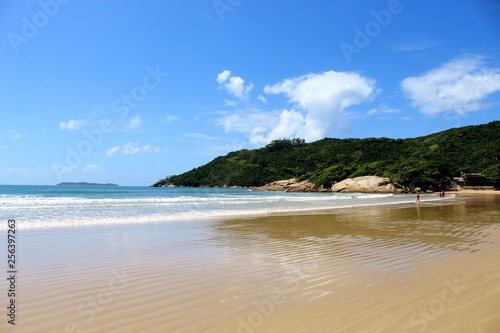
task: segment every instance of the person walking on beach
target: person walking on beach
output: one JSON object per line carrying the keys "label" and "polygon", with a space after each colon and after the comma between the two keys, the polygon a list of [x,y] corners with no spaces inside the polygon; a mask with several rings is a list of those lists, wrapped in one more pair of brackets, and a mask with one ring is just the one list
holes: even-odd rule
{"label": "person walking on beach", "polygon": [[420,191],[417,191],[416,202],[416,204],[419,204],[420,202]]}

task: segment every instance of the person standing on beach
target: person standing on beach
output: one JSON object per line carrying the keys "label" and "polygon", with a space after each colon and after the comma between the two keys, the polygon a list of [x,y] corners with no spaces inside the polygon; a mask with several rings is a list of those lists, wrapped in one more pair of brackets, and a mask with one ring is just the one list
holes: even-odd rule
{"label": "person standing on beach", "polygon": [[419,204],[420,202],[420,191],[417,191],[416,202],[416,204]]}

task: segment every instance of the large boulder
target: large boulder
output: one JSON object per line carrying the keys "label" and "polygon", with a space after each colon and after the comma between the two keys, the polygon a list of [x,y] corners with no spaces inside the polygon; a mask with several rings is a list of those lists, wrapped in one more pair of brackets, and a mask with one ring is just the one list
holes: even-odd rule
{"label": "large boulder", "polygon": [[310,180],[299,181],[295,178],[292,179],[276,181],[257,188],[255,190],[262,191],[272,191],[295,192],[313,192],[324,191],[323,187],[319,187],[308,181]]}
{"label": "large boulder", "polygon": [[380,193],[391,193],[398,192],[398,189],[391,183],[390,183],[386,185],[377,186],[379,187],[375,188],[375,192]]}
{"label": "large boulder", "polygon": [[[363,176],[350,179],[346,179],[339,182],[333,185],[331,189],[332,192],[339,192],[352,193],[356,192],[369,193],[377,192],[381,193],[394,192],[395,188],[392,184],[380,186],[381,183],[388,182],[390,178],[386,178],[375,176]],[[391,185],[391,187],[386,186]]]}
{"label": "large boulder", "polygon": [[379,186],[380,183],[389,181],[389,178],[385,178],[376,176],[361,176],[363,177],[359,177],[353,178],[353,181],[359,185],[362,186],[368,187],[373,189]]}
{"label": "large boulder", "polygon": [[316,192],[318,191],[318,187],[314,184],[308,181],[308,180],[304,180],[306,181],[297,182],[289,184],[289,185],[285,191],[288,192]]}
{"label": "large boulder", "polygon": [[341,192],[353,185],[354,183],[353,179],[346,179],[339,182],[338,182],[331,187],[331,191],[334,192]]}
{"label": "large boulder", "polygon": [[296,182],[296,179],[292,178],[294,179],[285,180],[281,180],[272,182],[257,188],[256,189],[256,190],[267,191],[284,191],[288,188],[290,184]]}

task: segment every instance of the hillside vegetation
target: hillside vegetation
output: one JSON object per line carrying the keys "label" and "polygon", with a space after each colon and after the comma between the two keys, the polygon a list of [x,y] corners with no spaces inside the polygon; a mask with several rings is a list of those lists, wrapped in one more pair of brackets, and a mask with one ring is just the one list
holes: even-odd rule
{"label": "hillside vegetation", "polygon": [[491,179],[500,179],[500,120],[483,125],[456,128],[422,137],[406,139],[375,138],[359,139],[336,139],[328,138],[307,144],[301,139],[285,139],[275,140],[263,148],[252,150],[241,150],[219,157],[204,165],[179,175],[171,176],[157,182],[154,186],[170,185],[199,187],[204,186],[260,186],[273,181],[292,178],[309,179],[312,183],[329,187],[335,182],[347,178],[368,175],[388,177],[394,182],[407,186],[425,186],[447,183],[462,172],[481,172]]}

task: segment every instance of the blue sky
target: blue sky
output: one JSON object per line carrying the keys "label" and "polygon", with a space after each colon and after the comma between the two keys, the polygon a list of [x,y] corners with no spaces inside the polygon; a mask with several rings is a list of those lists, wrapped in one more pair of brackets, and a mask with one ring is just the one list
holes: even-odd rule
{"label": "blue sky", "polygon": [[5,0],[0,6],[0,184],[53,184],[63,181],[113,182],[122,185],[148,185],[165,176],[185,172],[232,150],[258,148],[276,138],[301,137],[310,142],[326,137],[382,137],[401,138],[421,136],[454,127],[486,123],[500,118],[500,0],[414,0],[332,1],[322,0],[210,0],[141,1],[53,0],[27,1]]}

